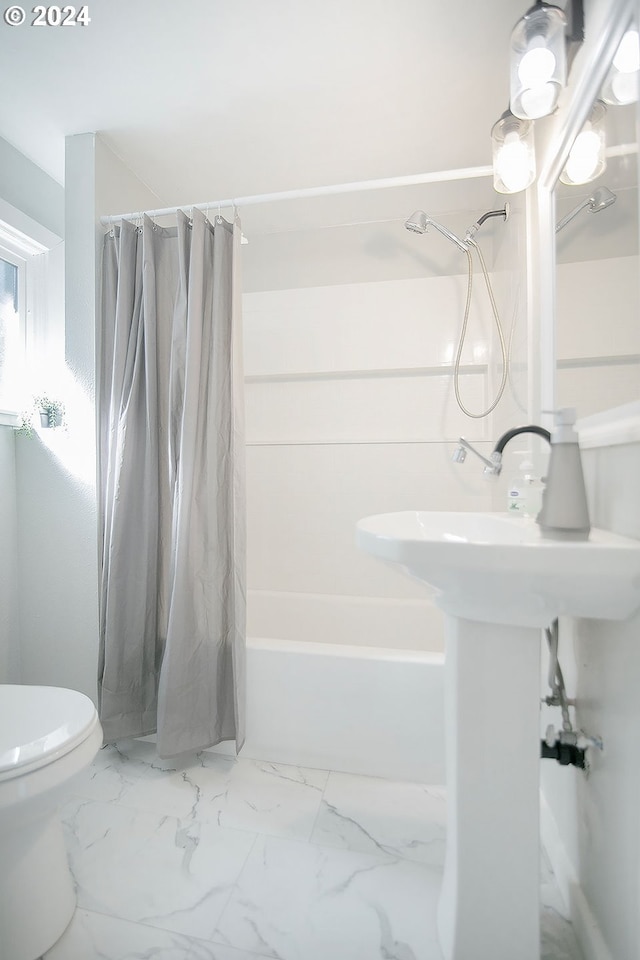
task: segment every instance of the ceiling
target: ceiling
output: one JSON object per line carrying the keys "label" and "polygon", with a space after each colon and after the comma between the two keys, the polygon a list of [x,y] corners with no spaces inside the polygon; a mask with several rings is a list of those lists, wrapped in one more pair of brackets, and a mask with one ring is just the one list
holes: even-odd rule
{"label": "ceiling", "polygon": [[[0,135],[63,184],[65,136],[95,131],[157,197],[157,208],[348,182],[437,172],[491,164],[490,129],[508,101],[508,53],[511,28],[529,6],[516,0],[455,3],[430,0],[88,0],[89,26],[32,26],[8,26],[0,17]],[[415,208],[424,208],[459,232],[481,213],[505,203],[493,190],[491,177],[477,178],[243,208],[243,228],[249,236],[317,229],[343,224],[372,223],[370,245],[386,246],[375,231],[394,228]],[[609,144],[635,140],[634,111],[614,108],[608,112]],[[617,191],[625,187],[623,172],[635,182],[635,159],[610,186]],[[579,189],[569,188],[566,203],[572,203]]]}
{"label": "ceiling", "polygon": [[90,25],[69,28],[28,25],[10,27],[0,20],[0,134],[57,180],[64,183],[64,136],[98,130],[106,143],[156,194],[160,206],[451,169],[490,164],[490,127],[506,106],[508,95],[507,53],[510,30],[528,5],[511,0],[456,3],[426,0],[89,0]]}

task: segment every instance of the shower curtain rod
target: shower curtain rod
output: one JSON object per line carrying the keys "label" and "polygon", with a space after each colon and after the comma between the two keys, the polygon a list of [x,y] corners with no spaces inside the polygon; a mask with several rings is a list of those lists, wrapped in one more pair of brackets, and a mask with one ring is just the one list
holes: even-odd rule
{"label": "shower curtain rod", "polygon": [[180,209],[198,209],[205,212],[211,209],[226,207],[240,207],[287,200],[305,199],[363,191],[487,177],[493,174],[492,166],[480,166],[398,177],[338,184],[318,187],[210,201],[206,203],[189,204],[148,211],[138,211],[101,217],[100,221],[105,227],[123,220],[134,220],[144,213],[151,218],[175,214]]}

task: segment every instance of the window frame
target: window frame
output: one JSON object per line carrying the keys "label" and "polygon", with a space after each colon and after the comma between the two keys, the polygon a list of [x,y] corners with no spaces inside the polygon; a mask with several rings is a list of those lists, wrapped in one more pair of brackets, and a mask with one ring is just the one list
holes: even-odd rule
{"label": "window frame", "polygon": [[[29,332],[36,316],[45,306],[44,285],[45,280],[41,255],[47,252],[49,247],[17,230],[4,220],[0,220],[0,258],[18,267],[18,302],[20,363],[26,367]],[[0,426],[20,427],[22,417],[22,411],[18,396],[14,405],[0,402]]]}

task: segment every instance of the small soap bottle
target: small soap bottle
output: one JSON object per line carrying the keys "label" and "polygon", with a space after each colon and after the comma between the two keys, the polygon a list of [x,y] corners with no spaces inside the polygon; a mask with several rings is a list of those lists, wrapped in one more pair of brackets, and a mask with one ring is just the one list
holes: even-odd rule
{"label": "small soap bottle", "polygon": [[533,464],[528,460],[523,460],[520,465],[517,475],[510,481],[508,492],[508,512],[511,514],[535,518],[541,509],[543,485],[541,478],[535,475]]}

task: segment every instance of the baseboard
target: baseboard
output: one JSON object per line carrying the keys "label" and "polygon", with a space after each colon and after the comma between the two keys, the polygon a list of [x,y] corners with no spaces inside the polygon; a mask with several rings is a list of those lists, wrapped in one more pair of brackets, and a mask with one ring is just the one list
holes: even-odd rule
{"label": "baseboard", "polygon": [[614,960],[605,942],[599,927],[576,876],[574,868],[565,848],[557,823],[542,791],[540,797],[541,819],[541,840],[547,854],[559,888],[568,910],[575,934],[583,954],[584,960]]}

